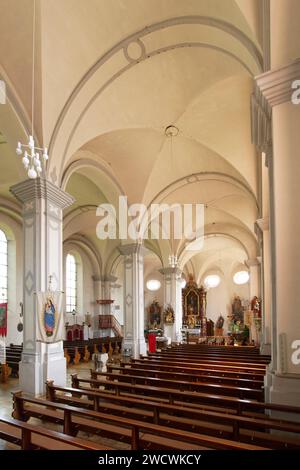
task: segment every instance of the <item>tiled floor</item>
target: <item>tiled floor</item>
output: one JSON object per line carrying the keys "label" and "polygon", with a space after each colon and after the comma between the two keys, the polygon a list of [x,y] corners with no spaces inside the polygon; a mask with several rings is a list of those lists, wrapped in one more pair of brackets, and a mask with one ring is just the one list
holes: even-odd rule
{"label": "tiled floor", "polygon": [[[0,383],[0,416],[11,417],[12,409],[12,392],[20,390],[19,379],[15,378],[9,378],[7,383],[5,384]],[[102,437],[91,435],[87,433],[80,432],[77,437],[81,437],[118,449],[129,449],[130,447],[128,444],[114,441]],[[71,386],[71,379],[70,375],[73,373],[78,373],[81,378],[90,378],[90,370],[93,366],[92,362],[79,364],[76,367],[72,366],[68,367],[67,374],[67,386]],[[53,423],[42,422],[32,417],[29,422],[41,426],[59,431],[62,431],[61,426]],[[10,443],[8,443],[0,439],[0,450],[11,450],[18,449],[18,447]]]}

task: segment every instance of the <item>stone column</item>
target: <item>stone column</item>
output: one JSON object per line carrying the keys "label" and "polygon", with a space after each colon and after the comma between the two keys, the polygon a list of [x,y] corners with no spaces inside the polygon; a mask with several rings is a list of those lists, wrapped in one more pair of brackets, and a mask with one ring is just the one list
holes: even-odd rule
{"label": "stone column", "polygon": [[[300,143],[299,127],[300,123],[300,105],[291,102],[293,80],[300,79],[300,59],[256,77],[256,84],[265,101],[272,110],[273,154],[270,160],[272,171],[270,178],[270,187],[272,191],[273,216],[271,228],[273,232],[271,243],[273,265],[272,270],[272,281],[274,289],[274,294],[272,300],[272,340],[278,348],[272,350],[272,367],[267,385],[267,399],[273,402],[299,405],[300,387],[300,366],[296,353],[300,339],[300,301],[299,290],[300,268],[300,200],[298,196],[299,191],[300,169],[298,158]],[[279,56],[274,49],[274,58]]]}
{"label": "stone column", "polygon": [[124,332],[123,349],[130,348],[134,358],[138,358],[140,354],[146,354],[146,346],[144,334],[144,280],[143,271],[144,267],[143,256],[143,246],[140,244],[127,244],[119,247],[120,252],[124,257]]}
{"label": "stone column", "polygon": [[[113,299],[112,298],[112,284],[117,281],[117,277],[111,275],[107,275],[102,277],[102,297],[100,298],[107,300],[115,300]],[[113,304],[105,304],[103,305],[102,306],[102,314],[113,314]]]}
{"label": "stone column", "polygon": [[182,298],[181,279],[182,271],[177,268],[168,267],[158,270],[163,274],[164,278],[164,308],[169,304],[173,307],[175,320],[173,325],[164,324],[164,335],[171,338],[171,342],[180,342],[182,339],[181,331],[182,327]]}
{"label": "stone column", "polygon": [[245,262],[249,268],[250,274],[250,299],[251,299],[255,296],[260,297],[261,290],[260,281],[260,263],[259,259],[255,258],[253,259],[249,259]]}
{"label": "stone column", "polygon": [[24,286],[23,294],[24,316],[24,333],[22,358],[19,369],[20,381],[20,387],[23,391],[37,395],[44,393],[46,380],[51,379],[55,384],[65,386],[66,382],[66,363],[63,350],[63,341],[47,344],[36,341],[37,322],[36,317],[37,313],[36,291],[47,291],[50,274],[52,278],[52,290],[63,290],[62,247],[62,210],[74,202],[73,198],[56,186],[45,179],[38,178],[34,180],[27,180],[11,187],[10,190],[22,204],[23,208]]}

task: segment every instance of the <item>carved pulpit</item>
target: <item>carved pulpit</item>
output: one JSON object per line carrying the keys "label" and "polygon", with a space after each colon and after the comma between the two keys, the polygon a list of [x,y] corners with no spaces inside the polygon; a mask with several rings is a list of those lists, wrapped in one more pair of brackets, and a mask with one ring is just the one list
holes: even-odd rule
{"label": "carved pulpit", "polygon": [[184,289],[182,289],[183,317],[183,324],[189,329],[195,329],[200,328],[200,336],[206,336],[206,291],[203,286],[199,288],[194,280],[192,275],[190,275],[189,280],[186,285]]}

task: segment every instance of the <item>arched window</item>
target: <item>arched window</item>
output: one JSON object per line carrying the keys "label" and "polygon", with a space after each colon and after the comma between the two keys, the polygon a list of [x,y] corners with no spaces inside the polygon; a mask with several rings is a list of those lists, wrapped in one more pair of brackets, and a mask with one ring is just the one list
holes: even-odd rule
{"label": "arched window", "polygon": [[2,303],[7,302],[8,282],[8,258],[7,239],[5,234],[0,228],[0,303]]}
{"label": "arched window", "polygon": [[76,261],[74,255],[68,254],[66,258],[66,312],[71,313],[77,310],[77,268]]}

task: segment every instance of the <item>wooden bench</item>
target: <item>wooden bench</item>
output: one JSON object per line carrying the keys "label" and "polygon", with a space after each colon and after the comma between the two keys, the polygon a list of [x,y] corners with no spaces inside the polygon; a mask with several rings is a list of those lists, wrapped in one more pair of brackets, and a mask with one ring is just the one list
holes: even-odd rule
{"label": "wooden bench", "polygon": [[32,416],[41,419],[45,419],[52,420],[62,425],[66,434],[73,434],[79,430],[95,434],[102,434],[126,442],[130,442],[132,450],[157,447],[162,448],[181,449],[193,449],[256,450],[266,449],[269,447],[258,446],[246,443],[242,443],[233,441],[182,430],[175,429],[161,425],[141,421],[103,413],[98,411],[91,411],[66,405],[30,397],[19,392],[14,394],[14,416],[19,419],[27,419]]}
{"label": "wooden bench", "polygon": [[18,446],[23,450],[41,449],[46,450],[111,450],[111,448],[79,438],[66,435],[62,433],[50,430],[34,425],[29,424],[19,420],[5,417],[0,417],[0,439],[10,442]]}
{"label": "wooden bench", "polygon": [[129,363],[132,368],[136,368],[142,367],[150,371],[156,369],[154,370],[167,371],[171,371],[178,372],[190,375],[211,375],[209,374],[217,375],[223,377],[246,378],[244,379],[259,381],[263,384],[264,378],[264,374],[260,373],[251,373],[229,370],[222,368],[208,367],[204,364],[205,365],[193,366],[189,367],[189,366],[174,365],[173,363],[166,363],[152,362],[148,360],[144,361],[143,359],[131,359]]}
{"label": "wooden bench", "polygon": [[[208,364],[214,364],[228,366],[237,366],[242,367],[247,369],[251,369],[260,370],[264,372],[266,368],[266,364],[259,363],[253,362],[246,362],[241,360],[235,359],[236,360],[230,359],[225,359],[221,360],[214,358],[209,357],[211,356],[205,355],[207,356],[192,357],[184,356],[180,354],[178,355],[171,355],[156,353],[148,353],[148,357],[152,360],[178,361],[182,362],[197,363],[195,364],[205,362]],[[146,358],[143,355],[142,358]]]}
{"label": "wooden bench", "polygon": [[[271,419],[263,416],[255,418],[206,410],[198,410],[192,409],[187,406],[171,405],[127,397],[108,396],[100,393],[98,397],[97,409],[102,412],[138,419],[149,422],[170,426],[176,428],[198,432],[229,439],[235,439],[242,442],[251,442],[255,433],[257,444],[277,449],[281,448],[300,448],[300,429],[300,424]],[[68,396],[57,392],[62,390],[52,384],[48,384],[49,389],[48,393],[52,396],[52,401],[69,404],[75,406],[90,408],[94,409],[95,405],[95,396],[92,392],[87,394],[88,400],[83,398]],[[276,436],[265,432],[270,430],[298,433],[299,438],[295,439],[290,439],[282,435]]]}
{"label": "wooden bench", "polygon": [[[108,372],[118,372],[121,374],[130,374],[142,376],[149,377],[149,375],[156,378],[178,380],[182,380],[186,379],[188,375],[186,373],[180,372],[161,371],[157,369],[147,369],[142,366],[137,368],[137,364],[134,368],[131,363],[121,363],[119,367],[108,364],[107,369]],[[222,384],[233,385],[255,389],[261,389],[263,384],[262,380],[254,380],[241,378],[229,377],[222,377],[221,375],[203,374],[202,375],[200,371],[198,374],[194,374],[189,377],[190,381],[199,381]],[[92,378],[97,378],[96,375],[91,375]]]}
{"label": "wooden bench", "polygon": [[[248,398],[263,401],[263,390],[249,388],[232,385],[218,384],[209,382],[180,380],[176,380],[157,378],[148,376],[144,376],[124,374],[119,374],[107,372],[97,372],[93,378],[102,377],[109,379],[109,381],[117,381],[120,383],[139,384],[169,388],[174,388],[181,391],[185,391],[211,393],[229,396],[234,396],[242,398]],[[103,381],[99,381],[99,384],[104,385]]]}

